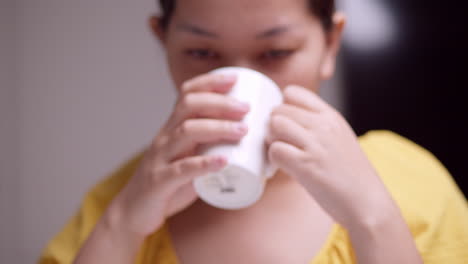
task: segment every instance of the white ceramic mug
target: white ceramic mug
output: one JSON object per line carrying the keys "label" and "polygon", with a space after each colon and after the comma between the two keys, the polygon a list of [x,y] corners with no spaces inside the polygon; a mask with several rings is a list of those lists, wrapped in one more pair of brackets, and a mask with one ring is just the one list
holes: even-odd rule
{"label": "white ceramic mug", "polygon": [[263,193],[266,180],[272,176],[276,170],[267,161],[267,155],[265,145],[265,139],[268,129],[268,124],[272,110],[281,104],[283,99],[280,89],[273,81],[266,76],[251,69],[236,67],[225,67],[213,71],[213,73],[226,74],[235,73],[237,80],[228,95],[250,104],[250,111],[242,120],[249,128],[247,135],[238,144],[219,144],[212,146],[207,146],[201,151],[203,155],[221,155],[227,158],[228,162],[227,166],[219,172],[202,176],[194,180],[194,187],[200,198],[209,204],[219,208],[231,210],[245,208],[252,205],[259,200]]}

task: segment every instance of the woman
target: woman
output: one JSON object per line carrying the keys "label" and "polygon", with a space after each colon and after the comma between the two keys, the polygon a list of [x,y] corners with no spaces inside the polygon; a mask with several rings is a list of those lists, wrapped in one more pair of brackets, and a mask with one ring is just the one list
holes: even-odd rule
{"label": "woman", "polygon": [[[468,245],[468,212],[465,200],[444,168],[428,153],[414,144],[389,132],[372,132],[358,140],[344,118],[316,95],[320,82],[332,76],[344,22],[343,15],[334,12],[334,0],[161,0],[163,16],[151,18],[151,27],[164,46],[171,75],[178,90],[178,100],[173,112],[148,149],[93,189],[87,196],[79,213],[47,247],[40,263],[148,263],[423,263],[464,263],[468,258],[464,250]],[[240,140],[249,130],[239,122],[250,107],[226,96],[237,76],[223,76],[205,73],[222,66],[238,66],[251,68],[266,74],[282,87],[285,101],[271,116],[270,135],[266,140],[269,157],[281,170],[268,182],[263,198],[253,206],[243,210],[227,211],[211,207],[198,199],[192,187],[193,178],[222,169],[226,162],[224,157],[196,155],[196,148],[201,144]]]}

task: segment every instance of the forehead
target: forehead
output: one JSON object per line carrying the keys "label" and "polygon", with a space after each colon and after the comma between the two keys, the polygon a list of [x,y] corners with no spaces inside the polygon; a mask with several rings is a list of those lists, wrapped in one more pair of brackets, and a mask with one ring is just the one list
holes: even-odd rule
{"label": "forehead", "polygon": [[308,7],[308,0],[178,0],[173,18],[177,22],[186,22],[195,23],[206,28],[217,30],[224,30],[232,29],[233,27],[245,29],[260,30],[264,28],[270,27],[274,24],[292,24],[303,23],[311,20],[313,16]]}

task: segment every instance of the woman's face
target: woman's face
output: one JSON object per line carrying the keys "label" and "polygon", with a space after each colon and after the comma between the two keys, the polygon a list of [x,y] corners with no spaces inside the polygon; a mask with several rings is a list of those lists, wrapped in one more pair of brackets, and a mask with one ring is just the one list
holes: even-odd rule
{"label": "woman's face", "polygon": [[325,32],[318,18],[312,14],[308,6],[308,0],[177,0],[177,5],[169,26],[165,31],[158,24],[158,18],[152,18],[152,26],[166,49],[169,68],[176,87],[180,87],[183,82],[196,76],[220,67],[229,66],[247,67],[261,72],[269,76],[282,88],[292,84],[302,86],[317,92],[320,81],[329,77],[333,74],[336,54],[338,47],[343,21],[339,15],[334,17],[335,28],[329,32]]}

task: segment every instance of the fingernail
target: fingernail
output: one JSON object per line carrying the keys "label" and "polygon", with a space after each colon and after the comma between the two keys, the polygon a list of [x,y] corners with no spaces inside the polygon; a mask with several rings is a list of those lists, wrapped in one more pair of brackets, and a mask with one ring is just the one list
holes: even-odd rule
{"label": "fingernail", "polygon": [[213,160],[212,165],[212,169],[220,169],[226,165],[226,158],[221,156],[217,156],[219,157],[214,157]]}
{"label": "fingernail", "polygon": [[244,102],[236,101],[234,104],[235,109],[241,112],[248,112],[250,110],[250,106],[249,104]]}
{"label": "fingernail", "polygon": [[245,135],[243,134],[247,133],[248,129],[247,125],[243,123],[238,123],[234,125],[234,130],[240,134]]}
{"label": "fingernail", "polygon": [[232,83],[236,81],[237,79],[237,75],[233,74],[225,74],[221,75],[221,76],[219,80],[220,83],[225,84]]}

